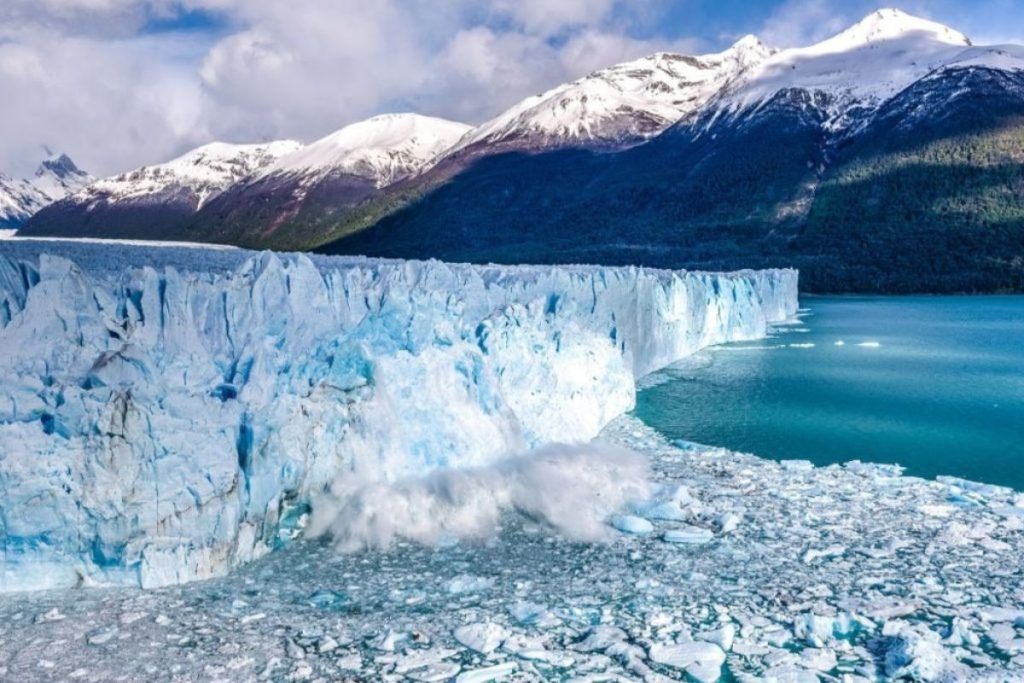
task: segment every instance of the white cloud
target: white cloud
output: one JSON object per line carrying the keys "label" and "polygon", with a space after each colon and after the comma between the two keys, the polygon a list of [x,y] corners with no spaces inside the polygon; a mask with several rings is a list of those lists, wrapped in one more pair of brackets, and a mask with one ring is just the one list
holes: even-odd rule
{"label": "white cloud", "polygon": [[836,3],[829,0],[788,0],[777,7],[764,23],[758,34],[764,43],[773,47],[784,48],[807,45],[826,39],[840,32],[867,12],[859,11],[861,2],[849,2],[841,9],[837,8]]}
{"label": "white cloud", "polygon": [[615,0],[559,0],[555,2],[548,0],[498,0],[496,7],[497,11],[504,13],[530,33],[536,34],[549,35],[573,26],[592,26],[602,22],[611,14],[616,4]]}
{"label": "white cloud", "polygon": [[187,70],[176,65],[177,45],[166,39],[100,41],[90,38],[63,36],[55,41],[49,33],[24,33],[19,41],[0,43],[0,92],[5,93],[4,124],[0,132],[0,159],[6,169],[24,175],[32,171],[35,163],[43,156],[43,145],[73,154],[85,166],[111,171],[128,163],[149,161],[176,152],[183,146],[206,139],[208,132],[200,118],[202,95],[199,85]]}

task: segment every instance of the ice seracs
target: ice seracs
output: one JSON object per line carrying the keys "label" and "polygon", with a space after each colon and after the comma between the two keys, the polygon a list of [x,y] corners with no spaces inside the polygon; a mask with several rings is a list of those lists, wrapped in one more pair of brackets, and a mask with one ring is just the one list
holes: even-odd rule
{"label": "ice seracs", "polygon": [[379,188],[388,185],[399,179],[418,173],[454,144],[471,128],[467,125],[439,118],[409,113],[381,115],[349,125],[282,158],[265,170],[265,175],[299,175],[314,180],[331,173],[343,173],[371,179]]}
{"label": "ice seracs", "polygon": [[787,270],[721,274],[596,267],[490,267],[338,258],[315,263],[308,258],[238,253],[188,251],[189,273],[170,268],[110,269],[46,255],[31,263],[0,256],[0,366],[5,388],[0,404],[0,496],[18,514],[6,517],[0,533],[4,550],[0,590],[111,583],[154,586],[216,576],[299,535],[320,492],[402,481],[445,467],[480,467],[549,442],[584,442],[634,404],[636,378],[713,343],[762,337],[769,322],[790,317],[796,309],[796,272]]}

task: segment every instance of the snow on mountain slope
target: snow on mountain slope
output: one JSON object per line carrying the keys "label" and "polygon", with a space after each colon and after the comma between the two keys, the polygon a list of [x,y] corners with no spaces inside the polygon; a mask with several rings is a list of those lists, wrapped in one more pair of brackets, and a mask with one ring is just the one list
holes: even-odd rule
{"label": "snow on mountain slope", "polygon": [[90,175],[80,170],[67,155],[62,154],[43,161],[38,168],[32,179],[15,179],[0,172],[0,227],[18,227],[41,208],[78,191],[94,180]]}
{"label": "snow on mountain slope", "polygon": [[264,175],[300,175],[314,180],[336,171],[370,179],[380,188],[400,179],[417,173],[454,144],[469,130],[470,126],[448,120],[409,113],[381,115],[349,125],[282,158],[265,170]]}
{"label": "snow on mountain slope", "polygon": [[980,67],[1006,71],[1024,71],[1024,46],[1009,44],[1006,45],[974,46],[964,51],[943,65],[948,68],[959,68]]}
{"label": "snow on mountain slope", "polygon": [[0,227],[17,227],[24,223],[33,214],[49,202],[48,197],[28,180],[13,178],[5,174],[0,173]]}
{"label": "snow on mountain slope", "polygon": [[52,202],[73,194],[93,182],[95,178],[79,169],[67,155],[63,154],[42,161],[31,182],[37,188]]}
{"label": "snow on mountain slope", "polygon": [[848,122],[851,109],[875,107],[934,70],[956,62],[963,56],[970,53],[983,54],[983,50],[972,49],[969,38],[951,28],[892,9],[884,9],[873,13],[840,34],[812,46],[780,51],[749,70],[725,91],[717,104],[724,103],[727,109],[738,110],[756,106],[783,90],[794,88],[827,94],[829,101],[828,110],[833,119],[832,125],[840,127]]}
{"label": "snow on mountain slope", "polygon": [[[0,255],[0,441],[0,500],[19,514],[0,516],[0,590],[109,583],[153,586],[218,575],[297,534],[317,492],[421,475],[444,466],[482,465],[542,443],[585,441],[634,404],[636,378],[713,343],[762,337],[768,324],[795,313],[797,272],[788,270],[719,274],[597,267],[490,267],[360,259],[288,257],[265,253],[237,263],[241,253],[191,251],[181,260],[203,270],[88,268],[44,254],[32,263]],[[122,264],[132,257],[103,249],[104,264]]]}
{"label": "snow on mountain slope", "polygon": [[698,110],[725,85],[770,56],[772,52],[753,36],[747,36],[724,52],[694,57],[663,52],[608,68],[527,99],[467,134],[456,147],[462,149],[478,143],[519,143],[531,147],[550,147],[573,143],[612,145],[636,142],[655,135],[685,115]]}
{"label": "snow on mountain slope", "polygon": [[73,197],[76,202],[90,204],[100,201],[111,202],[143,199],[167,193],[184,191],[192,196],[198,208],[211,198],[243,179],[267,167],[279,158],[300,148],[300,143],[290,140],[243,145],[216,142],[202,146],[166,163],[153,166],[145,166],[127,173],[97,181]]}

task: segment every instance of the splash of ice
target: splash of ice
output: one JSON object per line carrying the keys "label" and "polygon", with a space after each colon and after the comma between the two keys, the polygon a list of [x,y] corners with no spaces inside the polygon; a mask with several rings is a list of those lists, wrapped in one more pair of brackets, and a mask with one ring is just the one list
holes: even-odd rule
{"label": "splash of ice", "polygon": [[598,541],[611,536],[605,520],[629,501],[650,496],[647,458],[631,450],[599,444],[577,445],[550,445],[485,467],[441,469],[421,478],[359,486],[348,477],[338,477],[329,493],[314,498],[311,532],[330,535],[339,549],[348,551],[387,546],[397,537],[431,545],[447,539],[483,539],[498,534],[503,513],[513,510],[550,526],[564,536],[575,540]]}

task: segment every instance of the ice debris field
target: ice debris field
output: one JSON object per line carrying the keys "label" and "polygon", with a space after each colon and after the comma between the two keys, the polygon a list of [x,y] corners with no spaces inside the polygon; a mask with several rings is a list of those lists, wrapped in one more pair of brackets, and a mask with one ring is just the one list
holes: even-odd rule
{"label": "ice debris field", "polygon": [[628,269],[479,267],[175,250],[160,255],[130,250],[118,259],[151,268],[110,268],[105,245],[41,257],[22,245],[0,260],[3,370],[12,391],[0,417],[5,595],[0,596],[0,680],[162,680],[613,681],[1024,680],[1024,497],[1008,489],[951,479],[929,481],[903,476],[897,467],[853,463],[821,469],[666,440],[629,415],[637,378],[711,343],[764,336],[768,323],[789,318],[796,308],[796,274],[790,271],[717,275]]}

